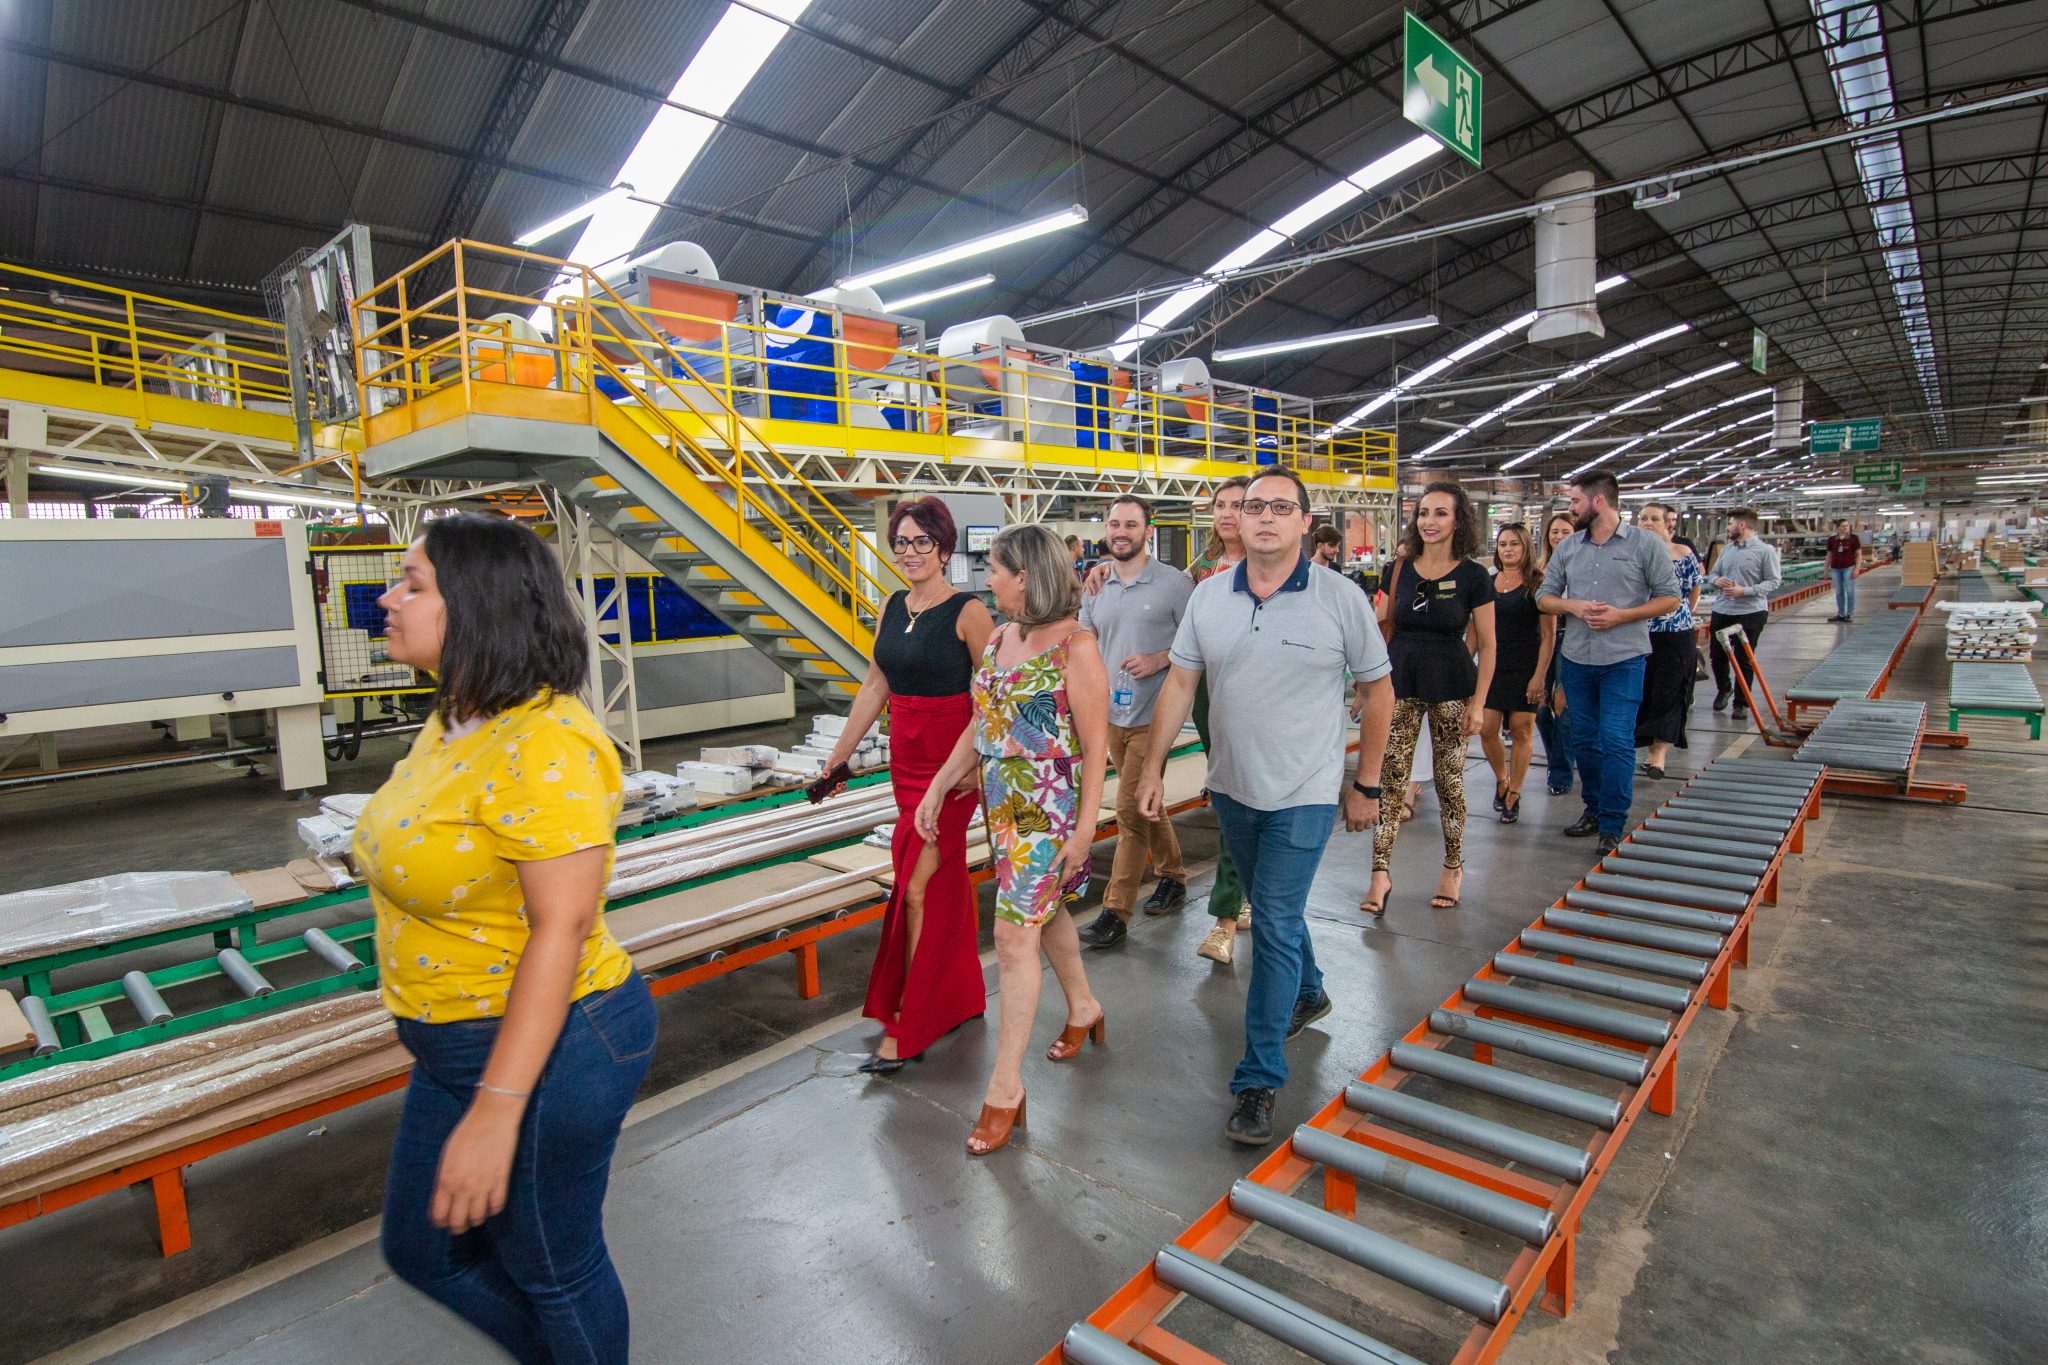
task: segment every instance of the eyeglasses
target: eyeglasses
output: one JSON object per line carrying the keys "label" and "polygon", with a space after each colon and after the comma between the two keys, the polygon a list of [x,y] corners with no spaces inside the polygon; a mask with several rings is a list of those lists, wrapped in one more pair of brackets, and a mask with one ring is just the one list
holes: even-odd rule
{"label": "eyeglasses", "polygon": [[1276,517],[1284,518],[1293,516],[1304,510],[1301,503],[1289,500],[1246,499],[1241,505],[1242,515],[1254,518],[1260,517],[1269,511]]}
{"label": "eyeglasses", "polygon": [[916,537],[899,537],[891,542],[891,548],[897,555],[913,552],[920,554],[930,554],[936,547],[937,543],[932,537],[920,535]]}

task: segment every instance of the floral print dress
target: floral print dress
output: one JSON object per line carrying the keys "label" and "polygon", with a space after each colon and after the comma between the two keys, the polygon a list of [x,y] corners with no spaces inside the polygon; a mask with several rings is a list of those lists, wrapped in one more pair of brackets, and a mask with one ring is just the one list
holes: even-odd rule
{"label": "floral print dress", "polygon": [[994,662],[1009,625],[992,635],[971,685],[976,712],[975,748],[983,759],[984,797],[999,884],[995,916],[1019,925],[1042,926],[1064,903],[1078,899],[1087,884],[1087,868],[1071,883],[1063,885],[1057,868],[1060,849],[1076,829],[1081,753],[1065,685],[1066,662],[1072,637],[1010,668],[1000,667]]}

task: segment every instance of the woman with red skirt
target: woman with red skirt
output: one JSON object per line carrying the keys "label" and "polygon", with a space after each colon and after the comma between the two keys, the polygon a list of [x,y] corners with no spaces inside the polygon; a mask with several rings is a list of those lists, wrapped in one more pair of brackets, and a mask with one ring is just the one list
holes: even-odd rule
{"label": "woman with red skirt", "polygon": [[859,1070],[874,1076],[893,1073],[959,1024],[983,1013],[987,998],[978,954],[976,905],[966,862],[966,831],[977,802],[974,785],[951,793],[943,803],[935,843],[920,837],[913,814],[974,713],[969,692],[972,671],[994,629],[990,612],[973,594],[952,590],[944,573],[957,544],[957,528],[943,501],[930,496],[898,505],[888,523],[887,540],[909,590],[891,595],[877,627],[872,661],[826,768],[847,760],[886,705],[890,712],[891,777],[898,814],[892,841],[893,886],[863,1013],[885,1025],[882,1041]]}

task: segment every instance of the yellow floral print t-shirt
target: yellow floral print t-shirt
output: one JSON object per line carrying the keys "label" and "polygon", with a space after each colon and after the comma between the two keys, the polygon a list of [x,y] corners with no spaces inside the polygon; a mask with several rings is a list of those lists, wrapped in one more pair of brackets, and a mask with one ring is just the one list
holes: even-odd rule
{"label": "yellow floral print t-shirt", "polygon": [[[501,1016],[529,930],[516,865],[603,846],[608,880],[623,778],[614,746],[588,710],[576,699],[545,693],[454,737],[432,716],[409,753],[365,806],[356,824],[355,862],[367,880],[376,918],[377,958],[383,1001],[396,1016],[433,1024]],[[633,971],[631,960],[609,932],[601,909],[584,945],[572,999],[616,986]]]}

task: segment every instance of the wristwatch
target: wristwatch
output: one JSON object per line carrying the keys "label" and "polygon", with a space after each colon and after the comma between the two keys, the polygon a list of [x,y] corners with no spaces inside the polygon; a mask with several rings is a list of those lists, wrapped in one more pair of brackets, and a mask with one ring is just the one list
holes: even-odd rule
{"label": "wristwatch", "polygon": [[1380,786],[1369,786],[1354,780],[1352,784],[1353,789],[1368,799],[1377,800],[1381,798],[1384,788]]}

